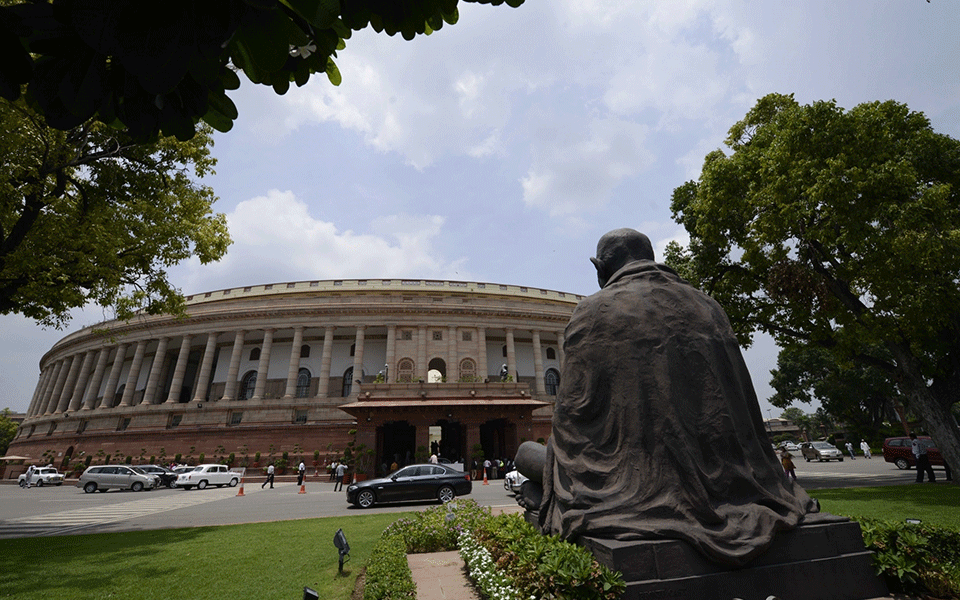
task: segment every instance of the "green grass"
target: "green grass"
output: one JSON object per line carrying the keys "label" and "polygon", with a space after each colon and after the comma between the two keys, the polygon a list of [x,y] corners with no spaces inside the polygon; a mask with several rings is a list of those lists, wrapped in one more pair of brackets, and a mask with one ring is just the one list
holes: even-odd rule
{"label": "green grass", "polygon": [[[301,598],[304,585],[317,590],[321,599],[349,600],[359,571],[366,562],[383,529],[408,513],[388,513],[230,526],[3,540],[0,544],[0,598],[90,600],[133,598],[140,600],[288,600]],[[919,518],[926,524],[960,528],[960,487],[951,484],[812,490],[808,493],[820,500],[823,511],[836,514],[902,521],[906,518]],[[345,566],[345,577],[338,577],[338,557],[332,541],[335,531],[342,527],[351,546],[351,559]]]}
{"label": "green grass", "polygon": [[[407,513],[381,514],[214,527],[3,540],[0,544],[0,598],[89,600],[136,598],[140,600],[222,600],[227,599],[288,600],[302,598],[304,585],[318,591],[320,599],[349,599],[357,576],[384,528]],[[338,576],[338,555],[332,541],[335,531],[342,526],[351,548],[350,559],[344,566],[344,577]]]}
{"label": "green grass", "polygon": [[903,521],[908,518],[920,519],[924,524],[945,526],[960,529],[960,487],[951,483],[924,483],[899,486],[890,486],[858,488],[807,490],[811,496],[818,499],[824,512],[853,517],[865,517],[895,521]]}

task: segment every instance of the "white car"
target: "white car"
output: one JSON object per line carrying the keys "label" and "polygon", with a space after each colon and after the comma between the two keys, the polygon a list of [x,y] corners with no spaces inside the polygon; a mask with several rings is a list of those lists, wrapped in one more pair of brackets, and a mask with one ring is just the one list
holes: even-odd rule
{"label": "white car", "polygon": [[195,486],[199,489],[203,489],[209,486],[214,486],[221,487],[226,485],[234,488],[240,481],[242,477],[241,473],[229,470],[227,466],[219,464],[203,464],[197,466],[192,470],[179,475],[176,481],[176,486],[189,490]]}
{"label": "white car", "polygon": [[516,494],[520,492],[523,483],[529,479],[521,474],[518,470],[514,469],[505,475],[504,480],[504,488],[510,492]]}
{"label": "white car", "polygon": [[[39,487],[46,485],[62,485],[64,480],[64,475],[60,474],[55,467],[36,467],[31,479],[31,485],[35,485]],[[18,476],[18,484],[22,487],[26,487],[26,475],[25,473]]]}

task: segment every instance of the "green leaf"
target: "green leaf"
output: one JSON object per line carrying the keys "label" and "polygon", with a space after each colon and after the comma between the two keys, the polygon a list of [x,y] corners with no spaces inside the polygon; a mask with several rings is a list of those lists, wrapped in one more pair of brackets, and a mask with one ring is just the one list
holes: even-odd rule
{"label": "green leaf", "polygon": [[332,58],[328,58],[327,63],[326,73],[331,83],[336,86],[340,85],[342,81],[342,77],[340,72],[338,68]]}
{"label": "green leaf", "polygon": [[319,28],[328,28],[340,16],[340,4],[339,0],[280,0],[311,24]]}

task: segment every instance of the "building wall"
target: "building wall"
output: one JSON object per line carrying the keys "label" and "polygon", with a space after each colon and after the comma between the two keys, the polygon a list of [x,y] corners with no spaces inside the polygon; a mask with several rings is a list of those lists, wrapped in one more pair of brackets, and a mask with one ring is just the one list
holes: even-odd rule
{"label": "building wall", "polygon": [[[43,356],[34,397],[9,451],[37,457],[46,452],[94,455],[101,450],[133,456],[185,453],[191,446],[208,455],[221,445],[229,452],[265,452],[270,445],[290,451],[296,444],[311,451],[343,444],[356,420],[337,407],[355,399],[360,387],[354,384],[348,397],[342,395],[343,376],[349,368],[362,368],[362,382],[371,383],[388,364],[388,383],[397,379],[399,362],[406,357],[415,363],[414,381],[425,377],[430,360],[443,360],[447,381],[459,380],[461,360],[473,359],[479,379],[499,380],[501,364],[511,362],[512,374],[539,400],[553,403],[542,387],[547,369],[560,369],[563,330],[580,297],[555,291],[496,284],[418,280],[343,280],[285,283],[214,291],[187,297],[187,319],[145,316],[130,322],[109,321],[66,335]],[[312,377],[306,398],[288,396],[288,376],[308,368]],[[259,372],[257,393],[249,400],[237,399],[242,378],[250,371]],[[535,410],[533,430],[549,433],[550,408]],[[236,333],[243,332],[238,364],[233,362]],[[256,347],[264,357],[270,337],[269,360],[250,359]],[[303,345],[310,346],[310,356],[292,360]],[[509,360],[501,355],[511,338],[513,349]],[[540,340],[540,360],[535,360],[534,337]],[[556,357],[546,359],[549,348]]]}

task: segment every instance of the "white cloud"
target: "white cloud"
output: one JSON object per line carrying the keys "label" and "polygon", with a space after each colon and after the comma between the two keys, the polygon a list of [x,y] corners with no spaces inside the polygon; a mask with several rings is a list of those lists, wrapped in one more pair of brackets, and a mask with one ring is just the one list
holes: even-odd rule
{"label": "white cloud", "polygon": [[308,205],[288,191],[271,190],[265,195],[242,201],[227,217],[233,243],[224,259],[215,264],[202,266],[195,260],[186,264],[177,278],[186,293],[261,283],[315,279],[398,277],[467,278],[463,259],[449,261],[440,256],[432,245],[442,232],[445,218],[433,215],[393,215],[377,217],[365,223],[370,229],[369,233],[341,230],[333,223],[316,219],[310,213]]}
{"label": "white cloud", "polygon": [[640,172],[653,161],[652,154],[644,147],[647,131],[645,126],[613,119],[595,119],[583,125],[568,125],[564,127],[543,126],[539,131],[533,164],[521,182],[524,204],[547,211],[553,217],[569,216],[575,213],[597,211],[607,204],[613,189],[624,180]]}

